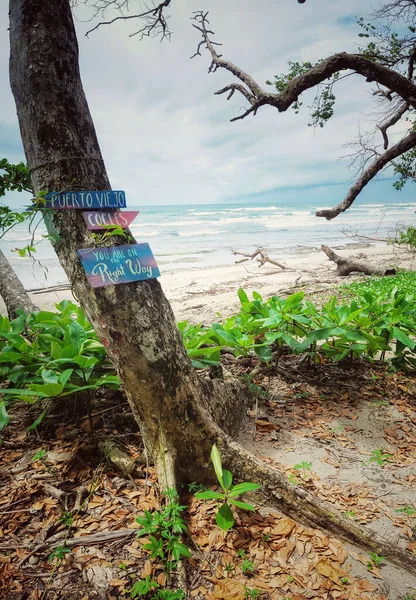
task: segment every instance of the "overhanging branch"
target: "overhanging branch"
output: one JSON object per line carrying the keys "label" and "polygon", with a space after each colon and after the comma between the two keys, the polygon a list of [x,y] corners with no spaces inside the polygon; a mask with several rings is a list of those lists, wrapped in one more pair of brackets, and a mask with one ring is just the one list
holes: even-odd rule
{"label": "overhanging branch", "polygon": [[316,211],[316,216],[325,218],[331,220],[350,207],[364,187],[390,162],[399,156],[416,146],[416,132],[412,131],[396,144],[387,150],[381,155],[365,170],[361,176],[351,188],[343,201],[333,208]]}

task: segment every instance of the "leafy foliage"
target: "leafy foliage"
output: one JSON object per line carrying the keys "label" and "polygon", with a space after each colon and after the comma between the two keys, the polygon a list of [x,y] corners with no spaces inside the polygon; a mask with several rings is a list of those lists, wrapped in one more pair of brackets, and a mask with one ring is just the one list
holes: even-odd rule
{"label": "leafy foliage", "polygon": [[0,177],[0,197],[5,195],[9,191],[16,191],[21,192],[26,191],[32,193],[33,189],[31,183],[29,170],[26,164],[20,163],[15,165],[10,163],[6,158],[0,159],[0,170],[5,172]]}
{"label": "leafy foliage", "polygon": [[[40,403],[86,391],[91,394],[98,388],[104,386],[119,388],[119,381],[109,361],[103,346],[81,308],[68,301],[64,301],[57,305],[58,312],[40,311],[27,315],[21,310],[18,317],[11,321],[5,317],[0,317],[0,382],[8,382],[8,386],[1,389],[3,398],[0,402],[0,429],[7,424],[7,406],[14,401],[21,400],[32,403]],[[31,427],[36,428],[47,413],[47,407]]]}
{"label": "leafy foliage", "polygon": [[211,452],[211,460],[213,464],[217,479],[224,493],[210,490],[195,493],[196,499],[215,500],[220,500],[222,503],[216,515],[216,522],[219,527],[224,530],[230,529],[234,524],[234,516],[230,504],[242,509],[251,511],[255,511],[255,507],[248,503],[240,501],[236,499],[246,492],[258,490],[260,486],[257,484],[248,482],[232,485],[233,478],[231,472],[222,468],[221,456],[219,451],[214,443]]}
{"label": "leafy foliage", "polygon": [[150,554],[150,558],[159,560],[163,563],[165,572],[170,573],[177,565],[178,561],[184,558],[189,558],[191,554],[188,547],[180,541],[180,535],[186,530],[186,526],[181,514],[186,507],[179,504],[179,497],[176,490],[167,488],[164,492],[167,499],[167,503],[163,510],[151,512],[146,510],[144,512],[144,516],[140,516],[135,519],[141,528],[138,532],[138,537],[147,536],[148,540],[143,546]]}
{"label": "leafy foliage", "polygon": [[344,294],[355,299],[341,305],[334,295],[324,306],[319,307],[309,301],[305,301],[303,292],[295,293],[285,299],[275,296],[265,300],[255,291],[251,302],[242,288],[238,292],[241,304],[240,312],[220,323],[215,323],[209,328],[190,325],[185,321],[179,324],[188,353],[195,367],[202,368],[219,362],[221,350],[231,351],[237,356],[245,356],[253,352],[264,362],[277,361],[283,352],[305,353],[316,362],[327,360],[338,362],[348,357],[352,359],[362,357],[372,360],[377,357],[383,360],[387,351],[394,352],[393,364],[416,366],[415,348],[416,324],[416,302],[415,273],[406,273],[394,277],[369,279],[363,284],[352,284],[348,291],[344,288]]}
{"label": "leafy foliage", "polygon": [[[311,121],[310,126],[318,126],[322,128],[325,124],[334,114],[335,96],[333,93],[333,86],[339,77],[339,73],[335,73],[330,79],[328,83],[317,86],[317,93],[311,107]],[[266,85],[273,85],[279,93],[284,92],[287,88],[288,84],[296,77],[305,73],[315,65],[307,61],[303,63],[288,61],[289,69],[288,73],[274,76],[274,81],[267,80]],[[297,115],[303,103],[298,100],[291,105]],[[317,62],[318,65],[322,60]]]}

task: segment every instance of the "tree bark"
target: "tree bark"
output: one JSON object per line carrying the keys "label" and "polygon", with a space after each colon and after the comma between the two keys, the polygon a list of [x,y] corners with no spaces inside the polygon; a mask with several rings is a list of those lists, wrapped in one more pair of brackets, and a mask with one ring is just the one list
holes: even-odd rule
{"label": "tree bark", "polygon": [[25,290],[21,282],[15,273],[3,252],[0,249],[0,294],[5,304],[9,319],[15,319],[18,315],[17,310],[22,310],[27,313],[30,313],[38,310]]}
{"label": "tree bark", "polygon": [[387,269],[384,267],[379,267],[362,261],[341,257],[338,255],[331,249],[327,246],[321,245],[322,251],[328,256],[329,260],[334,262],[337,266],[337,275],[342,276],[347,276],[353,272],[361,272],[367,275],[380,275],[378,276],[392,275],[396,275],[395,269]]}
{"label": "tree bark", "polygon": [[[209,458],[212,445],[215,441],[222,449],[225,465],[233,470],[236,477],[247,477],[262,484],[264,499],[273,501],[287,514],[292,514],[307,524],[324,528],[369,548],[374,548],[373,534],[348,524],[333,508],[312,498],[303,490],[291,489],[284,475],[264,465],[232,440],[240,425],[251,397],[243,383],[198,378],[187,355],[170,306],[157,280],[95,288],[90,287],[77,255],[76,250],[96,245],[79,211],[51,211],[46,216],[47,230],[60,238],[53,244],[74,292],[107,350],[123,382],[131,408],[138,421],[149,456],[155,461],[160,485],[172,487],[183,481],[208,481],[212,479]],[[10,35],[11,43],[10,74],[12,90],[15,98],[22,138],[35,192],[77,189],[90,190],[110,189],[109,182],[80,78],[78,63],[78,48],[68,0],[10,0]],[[385,542],[380,545],[385,556],[403,562],[403,551]],[[406,565],[416,566],[409,553]]]}

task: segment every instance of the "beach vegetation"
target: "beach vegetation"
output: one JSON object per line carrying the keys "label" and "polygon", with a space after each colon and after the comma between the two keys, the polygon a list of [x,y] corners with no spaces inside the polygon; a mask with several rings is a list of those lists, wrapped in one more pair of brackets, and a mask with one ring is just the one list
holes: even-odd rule
{"label": "beach vegetation", "polygon": [[338,362],[347,359],[365,358],[372,361],[385,361],[389,352],[394,366],[405,366],[414,368],[416,364],[416,292],[414,287],[415,273],[403,273],[395,277],[377,278],[342,288],[344,296],[354,298],[346,302],[332,296],[324,305],[320,306],[306,299],[301,291],[284,298],[273,296],[265,300],[255,291],[251,301],[243,289],[238,292],[241,305],[239,313],[207,328],[191,325],[185,321],[179,324],[185,344],[195,367],[199,368],[218,363],[222,351],[228,350],[239,356],[256,355],[261,361],[277,363],[282,353],[306,354],[309,359],[317,363],[327,360]]}
{"label": "beach vegetation", "polygon": [[10,320],[6,317],[0,317],[0,381],[8,383],[8,387],[3,387],[1,391],[3,398],[0,402],[0,430],[9,422],[8,407],[18,400],[39,405],[41,412],[29,429],[38,427],[47,414],[52,402],[65,398],[69,401],[75,401],[82,393],[88,405],[95,391],[102,387],[119,388],[119,380],[103,346],[81,308],[69,301],[65,300],[56,305],[57,312],[39,311],[27,315],[22,310],[16,319]]}

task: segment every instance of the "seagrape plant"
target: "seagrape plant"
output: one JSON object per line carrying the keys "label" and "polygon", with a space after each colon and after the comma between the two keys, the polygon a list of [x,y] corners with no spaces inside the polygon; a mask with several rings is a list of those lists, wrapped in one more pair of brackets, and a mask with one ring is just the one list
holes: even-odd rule
{"label": "seagrape plant", "polygon": [[201,325],[194,326],[185,321],[179,325],[188,353],[196,369],[218,364],[221,352],[225,350],[239,356],[254,354],[264,362],[278,361],[282,353],[305,354],[317,363],[327,360],[337,362],[347,358],[354,359],[362,357],[372,360],[385,360],[387,350],[393,353],[392,361],[395,366],[416,368],[416,273],[401,273],[395,277],[375,278],[353,288],[349,298],[340,302],[335,295],[321,307],[305,299],[301,291],[284,298],[273,296],[265,301],[258,292],[253,292],[251,301],[242,288],[238,292],[241,306],[238,314],[206,328]]}
{"label": "seagrape plant", "polygon": [[40,311],[27,315],[21,310],[17,318],[11,321],[6,317],[0,317],[0,381],[2,385],[0,396],[0,431],[9,423],[8,407],[17,400],[39,405],[41,413],[29,429],[34,429],[42,422],[48,411],[51,401],[66,397],[70,400],[77,394],[83,392],[88,403],[97,389],[104,386],[115,389],[119,388],[119,380],[108,358],[103,344],[99,341],[95,332],[82,309],[71,302],[65,300],[55,306],[58,312]]}

